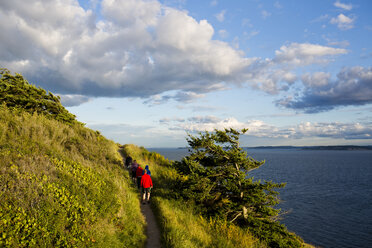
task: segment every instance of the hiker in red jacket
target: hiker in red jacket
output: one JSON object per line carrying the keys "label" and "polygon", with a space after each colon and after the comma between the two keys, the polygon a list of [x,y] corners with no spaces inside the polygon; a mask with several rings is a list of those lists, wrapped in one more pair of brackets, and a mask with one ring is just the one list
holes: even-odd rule
{"label": "hiker in red jacket", "polygon": [[142,203],[145,204],[147,200],[147,203],[149,203],[151,190],[153,186],[152,180],[149,174],[146,173],[148,173],[145,169],[144,174],[141,179],[141,184],[143,196],[142,197]]}
{"label": "hiker in red jacket", "polygon": [[137,182],[138,189],[140,189],[141,185],[141,178],[143,174],[143,170],[139,164],[136,170],[136,174]]}

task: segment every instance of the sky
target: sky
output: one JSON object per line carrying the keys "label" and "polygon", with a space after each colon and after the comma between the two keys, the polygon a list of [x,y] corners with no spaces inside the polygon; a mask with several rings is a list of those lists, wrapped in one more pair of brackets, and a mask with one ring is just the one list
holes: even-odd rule
{"label": "sky", "polygon": [[192,0],[13,0],[0,2],[0,66],[21,74],[31,83],[59,95],[64,106],[88,127],[121,144],[134,144],[146,147],[182,147],[187,145],[187,135],[227,128],[241,129],[248,128],[248,132],[240,138],[241,146],[272,146],[287,145],[300,146],[323,145],[372,145],[372,1],[367,0]]}

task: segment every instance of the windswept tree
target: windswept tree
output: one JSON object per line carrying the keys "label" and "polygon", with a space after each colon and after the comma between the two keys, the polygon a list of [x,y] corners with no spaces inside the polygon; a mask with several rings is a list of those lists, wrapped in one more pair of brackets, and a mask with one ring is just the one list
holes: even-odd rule
{"label": "windswept tree", "polygon": [[12,75],[9,70],[2,68],[0,70],[0,104],[4,104],[10,108],[18,108],[32,113],[35,112],[43,114],[50,117],[64,122],[68,124],[74,123],[78,123],[75,118],[75,116],[67,111],[60,102],[59,96],[56,96],[49,92],[28,83],[28,81],[20,74]]}
{"label": "windswept tree", "polygon": [[[256,169],[263,165],[264,161],[257,161],[252,158],[240,147],[239,138],[240,135],[246,133],[247,129],[239,131],[232,129],[225,129],[212,132],[199,133],[199,136],[195,136],[189,135],[187,140],[190,147],[190,154],[183,158],[181,162],[176,162],[175,166],[184,179],[180,190],[183,197],[196,203],[204,214],[211,217],[217,217],[250,229],[260,238],[266,240],[270,247],[286,247],[287,244],[293,247],[300,246],[301,242],[297,240],[298,238],[288,232],[283,225],[276,222],[280,210],[272,208],[279,203],[278,192],[274,190],[285,186],[284,182],[279,184],[271,182],[254,181],[249,175],[249,171]],[[283,245],[277,245],[281,242],[283,235],[293,237],[293,239],[285,241]],[[280,236],[276,239],[275,235]]]}

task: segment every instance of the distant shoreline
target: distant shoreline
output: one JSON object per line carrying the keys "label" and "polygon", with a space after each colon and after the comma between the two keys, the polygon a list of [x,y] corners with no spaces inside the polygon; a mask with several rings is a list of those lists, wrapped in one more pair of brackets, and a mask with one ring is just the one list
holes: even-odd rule
{"label": "distant shoreline", "polygon": [[[366,150],[372,150],[372,145],[368,146],[347,145],[336,145],[334,146],[264,146],[248,147],[244,147],[242,148],[249,149],[288,149],[307,150],[336,150],[345,151]],[[153,147],[151,148],[146,148],[149,149],[187,149],[190,147]]]}
{"label": "distant shoreline", "polygon": [[345,145],[337,145],[335,146],[266,146],[250,147],[246,147],[244,148],[251,149],[291,149],[310,150],[346,150],[350,151],[357,150],[372,150],[372,146],[365,146]]}

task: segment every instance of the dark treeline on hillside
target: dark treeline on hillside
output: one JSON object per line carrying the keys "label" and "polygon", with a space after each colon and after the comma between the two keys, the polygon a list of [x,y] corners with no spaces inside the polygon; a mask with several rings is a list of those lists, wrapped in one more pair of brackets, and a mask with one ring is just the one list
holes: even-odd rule
{"label": "dark treeline on hillside", "polygon": [[36,112],[68,124],[77,123],[75,116],[67,111],[60,103],[60,98],[54,95],[50,92],[47,92],[43,89],[30,84],[28,82],[22,75],[18,74],[12,75],[9,70],[2,68],[0,70],[1,79],[0,84],[0,103],[5,105],[9,108],[19,108],[23,110],[32,113]]}

